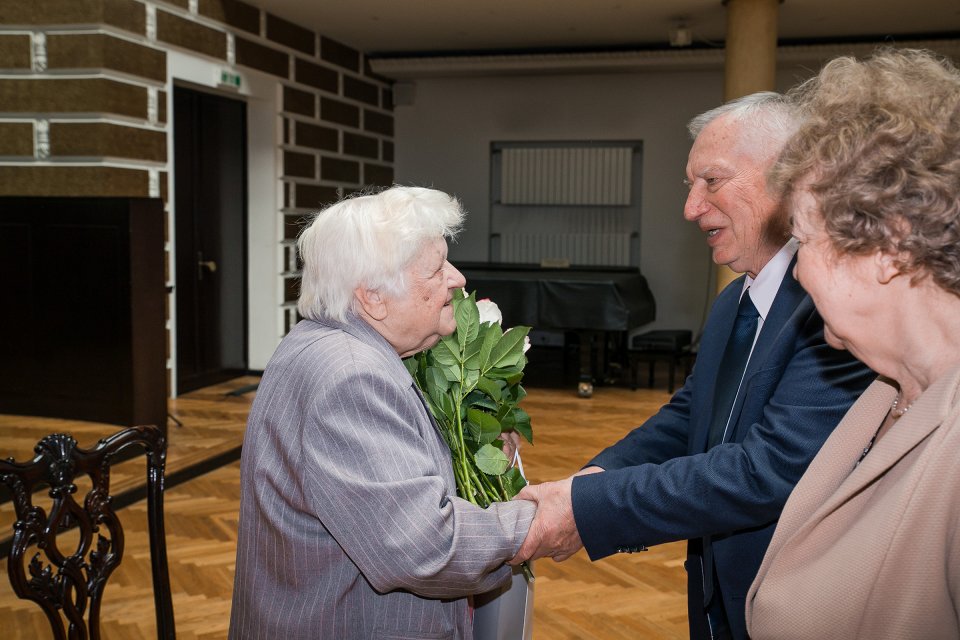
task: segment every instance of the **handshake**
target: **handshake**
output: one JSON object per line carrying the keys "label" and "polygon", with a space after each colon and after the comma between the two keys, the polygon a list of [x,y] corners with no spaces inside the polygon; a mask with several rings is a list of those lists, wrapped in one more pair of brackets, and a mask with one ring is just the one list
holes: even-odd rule
{"label": "handshake", "polygon": [[537,504],[536,516],[521,547],[517,553],[508,563],[512,565],[544,557],[551,557],[558,562],[564,561],[581,549],[583,545],[575,523],[572,505],[572,477],[604,471],[599,467],[589,467],[563,480],[527,486],[513,499],[522,500],[529,500]]}

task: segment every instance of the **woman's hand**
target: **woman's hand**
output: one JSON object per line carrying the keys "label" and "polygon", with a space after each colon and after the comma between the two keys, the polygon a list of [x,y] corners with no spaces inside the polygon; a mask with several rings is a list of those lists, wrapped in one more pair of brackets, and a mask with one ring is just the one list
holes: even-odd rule
{"label": "woman's hand", "polygon": [[503,442],[503,452],[509,460],[513,461],[517,452],[519,452],[521,445],[521,437],[516,431],[507,431],[502,433],[499,437]]}

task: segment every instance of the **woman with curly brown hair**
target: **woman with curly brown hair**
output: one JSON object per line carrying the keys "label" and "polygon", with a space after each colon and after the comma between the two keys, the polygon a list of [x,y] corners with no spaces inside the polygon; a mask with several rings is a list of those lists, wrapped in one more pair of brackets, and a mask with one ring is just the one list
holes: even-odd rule
{"label": "woman with curly brown hair", "polygon": [[960,638],[960,266],[960,71],[951,63],[926,52],[883,50],[866,60],[837,58],[794,93],[808,115],[805,124],[788,144],[772,174],[790,206],[794,235],[800,243],[795,273],[824,318],[827,341],[836,348],[846,349],[880,374],[831,435],[790,496],[747,600],[747,622],[751,638],[917,638]]}

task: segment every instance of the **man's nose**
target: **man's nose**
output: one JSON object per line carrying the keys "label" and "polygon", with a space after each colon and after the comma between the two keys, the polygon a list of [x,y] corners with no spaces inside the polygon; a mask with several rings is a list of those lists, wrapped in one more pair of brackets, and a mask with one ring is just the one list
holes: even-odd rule
{"label": "man's nose", "polygon": [[693,222],[698,219],[707,209],[705,200],[695,185],[689,192],[684,206],[683,213],[685,220]]}

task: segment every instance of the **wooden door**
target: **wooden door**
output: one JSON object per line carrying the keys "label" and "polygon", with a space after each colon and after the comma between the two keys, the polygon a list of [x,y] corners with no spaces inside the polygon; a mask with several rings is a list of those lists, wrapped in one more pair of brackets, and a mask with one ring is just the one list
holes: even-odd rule
{"label": "wooden door", "polygon": [[174,109],[176,304],[177,390],[182,393],[244,374],[247,370],[247,307],[246,284],[247,256],[246,104],[241,101],[180,87],[174,87]]}

